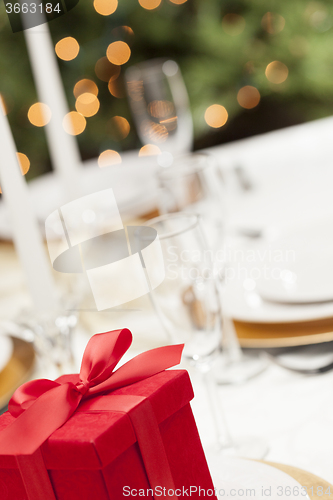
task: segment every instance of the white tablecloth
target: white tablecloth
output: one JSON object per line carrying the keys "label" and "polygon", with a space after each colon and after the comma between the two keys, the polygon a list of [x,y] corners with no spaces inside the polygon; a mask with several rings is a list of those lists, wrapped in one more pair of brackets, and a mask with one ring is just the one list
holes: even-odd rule
{"label": "white tablecloth", "polygon": [[[324,120],[211,149],[223,167],[232,175],[232,166],[239,164],[245,167],[253,182],[254,190],[244,194],[236,187],[229,197],[229,210],[232,225],[283,227],[289,223],[333,213],[332,189],[333,185],[332,137],[333,127],[333,118]],[[266,458],[273,461],[286,463],[306,469],[333,483],[332,455],[333,451],[333,371],[323,375],[307,377],[289,372],[271,365],[265,373],[241,386],[219,387],[220,395],[232,436],[256,435],[266,439],[270,451]],[[134,332],[134,343],[129,355],[163,344],[166,339],[146,297],[136,304],[136,311],[83,313],[74,339],[77,358],[81,355],[90,334],[126,326]],[[0,319],[7,319],[28,302],[22,274],[13,250],[7,245],[0,245]],[[212,438],[209,416],[202,387],[194,374],[196,393],[193,407],[203,441],[208,443]]]}

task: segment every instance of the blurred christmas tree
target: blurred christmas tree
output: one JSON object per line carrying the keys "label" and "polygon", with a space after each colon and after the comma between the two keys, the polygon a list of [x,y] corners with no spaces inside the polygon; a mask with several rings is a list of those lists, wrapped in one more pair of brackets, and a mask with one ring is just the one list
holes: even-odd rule
{"label": "blurred christmas tree", "polygon": [[[77,7],[49,24],[56,49],[70,109],[87,114],[85,129],[77,135],[83,159],[97,156],[106,149],[120,151],[141,147],[131,118],[123,81],[124,68],[132,64],[157,57],[173,58],[179,63],[189,94],[195,129],[195,147],[203,147],[330,115],[333,109],[333,7],[330,1],[312,2],[281,0],[275,3],[256,0],[118,0],[81,0]],[[29,157],[32,166],[27,176],[32,177],[50,168],[43,127],[35,126],[32,105],[38,102],[25,46],[23,33],[12,33],[4,5],[0,6],[0,91],[6,106],[18,149]],[[113,65],[106,56],[107,47],[115,41],[124,41],[131,50],[129,61],[123,65]],[[83,112],[90,104],[76,98],[84,91],[99,95],[93,111]]]}

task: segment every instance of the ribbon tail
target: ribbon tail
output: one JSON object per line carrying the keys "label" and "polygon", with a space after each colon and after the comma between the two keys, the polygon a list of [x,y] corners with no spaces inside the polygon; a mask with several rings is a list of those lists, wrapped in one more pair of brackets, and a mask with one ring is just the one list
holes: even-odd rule
{"label": "ribbon tail", "polygon": [[73,384],[65,384],[54,388],[46,392],[35,401],[31,406],[0,433],[0,455],[29,455],[35,452],[49,436],[64,424],[70,417],[76,409],[82,397],[80,393],[74,389]]}
{"label": "ribbon tail", "polygon": [[[159,427],[150,401],[147,399],[130,412],[130,418],[136,434],[138,443],[150,485],[153,491],[157,491],[157,487],[163,487],[167,493],[164,497],[167,500],[173,500],[177,498],[175,491],[176,488]],[[155,500],[160,496],[157,492],[154,496]]]}
{"label": "ribbon tail", "polygon": [[135,357],[116,370],[109,379],[89,389],[88,394],[90,395],[108,390],[114,390],[120,387],[132,384],[152,376],[180,363],[182,352],[185,345],[181,344],[179,345],[165,346],[147,351]]}

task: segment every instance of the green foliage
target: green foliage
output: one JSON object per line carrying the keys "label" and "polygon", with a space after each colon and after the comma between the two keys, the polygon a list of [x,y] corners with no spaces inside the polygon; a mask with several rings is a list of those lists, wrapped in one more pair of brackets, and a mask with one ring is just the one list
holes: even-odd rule
{"label": "green foliage", "polygon": [[[116,98],[109,93],[107,83],[99,80],[94,71],[97,60],[105,55],[108,45],[115,40],[125,40],[131,47],[132,55],[126,66],[157,57],[171,57],[179,62],[189,93],[195,128],[195,136],[199,139],[212,132],[204,120],[204,112],[209,105],[216,103],[225,106],[229,115],[228,127],[244,113],[252,113],[253,120],[268,119],[259,113],[262,103],[278,105],[287,112],[297,114],[299,122],[330,115],[333,107],[333,4],[327,0],[306,2],[302,0],[271,2],[260,0],[189,0],[181,5],[175,5],[169,0],[163,0],[158,8],[150,11],[141,7],[137,0],[121,0],[114,14],[104,17],[95,12],[92,0],[81,0],[77,7],[49,24],[54,43],[66,36],[73,36],[80,44],[79,56],[70,62],[58,61],[61,71],[70,109],[75,110],[74,84],[82,78],[91,78],[99,87],[100,110],[96,116],[87,119],[87,128],[78,138],[83,158],[96,156],[107,147],[119,151],[140,146],[130,114],[126,97]],[[4,5],[0,3],[0,90],[9,108],[8,115],[19,151],[26,153],[31,161],[30,177],[34,176],[50,167],[44,130],[30,124],[27,117],[28,109],[37,99],[22,32],[12,34]],[[256,110],[245,110],[237,103],[237,92],[245,85],[255,86],[261,94],[261,103]],[[287,80],[281,84],[271,83],[265,75],[266,66],[273,61],[280,61],[286,65],[289,71]],[[127,138],[118,142],[110,131],[109,119],[117,115],[127,118],[131,126],[131,132]],[[281,17],[271,17],[270,30],[263,20],[268,10]],[[131,26],[135,36],[129,36],[120,26]],[[238,14],[237,18],[227,18],[228,14]],[[283,17],[286,25],[280,30]],[[272,123],[267,123],[267,129],[272,128]]]}

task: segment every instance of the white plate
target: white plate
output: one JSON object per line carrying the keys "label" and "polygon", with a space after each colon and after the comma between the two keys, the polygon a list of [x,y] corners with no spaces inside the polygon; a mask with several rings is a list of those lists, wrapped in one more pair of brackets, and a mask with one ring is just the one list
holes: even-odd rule
{"label": "white plate", "polygon": [[[269,244],[245,242],[243,241],[227,251],[228,260],[226,274],[226,286],[223,292],[223,302],[224,310],[226,315],[240,321],[260,323],[275,323],[298,322],[325,319],[333,317],[333,301],[329,302],[305,304],[299,304],[271,302],[264,299],[259,292],[259,283],[267,271],[265,268],[265,257],[263,252],[266,252]],[[279,268],[280,262],[273,263],[272,269]],[[274,260],[274,254],[271,252],[271,260]]]}
{"label": "white plate", "polygon": [[217,499],[228,498],[245,498],[258,499],[269,498],[270,500],[291,499],[295,498],[309,500],[309,496],[304,491],[301,484],[287,474],[269,465],[249,460],[234,458],[221,458],[218,465],[213,463],[208,463],[213,480],[214,485],[217,490]]}
{"label": "white plate", "polygon": [[[138,157],[138,151],[122,153],[123,163],[111,167],[99,168],[96,160],[90,160],[82,165],[82,173],[81,182],[82,196],[111,187],[113,188],[118,207],[123,219],[147,213],[155,208],[158,194],[155,172],[158,167],[154,157]],[[52,172],[32,180],[28,185],[33,207],[43,230],[45,220],[50,213],[67,201],[59,177]],[[11,227],[9,215],[4,204],[0,202],[0,237],[4,239],[11,239]]]}
{"label": "white plate", "polygon": [[13,349],[13,343],[11,338],[7,336],[0,335],[0,373],[9,361],[12,355]]}
{"label": "white plate", "polygon": [[[262,275],[257,283],[258,294],[267,300],[285,303],[309,303],[333,300],[333,217],[313,223],[296,227],[286,234],[275,239],[269,247],[263,262],[267,269],[266,276]],[[280,251],[281,262],[273,261],[272,252],[277,256]],[[262,252],[266,248],[262,246]]]}

